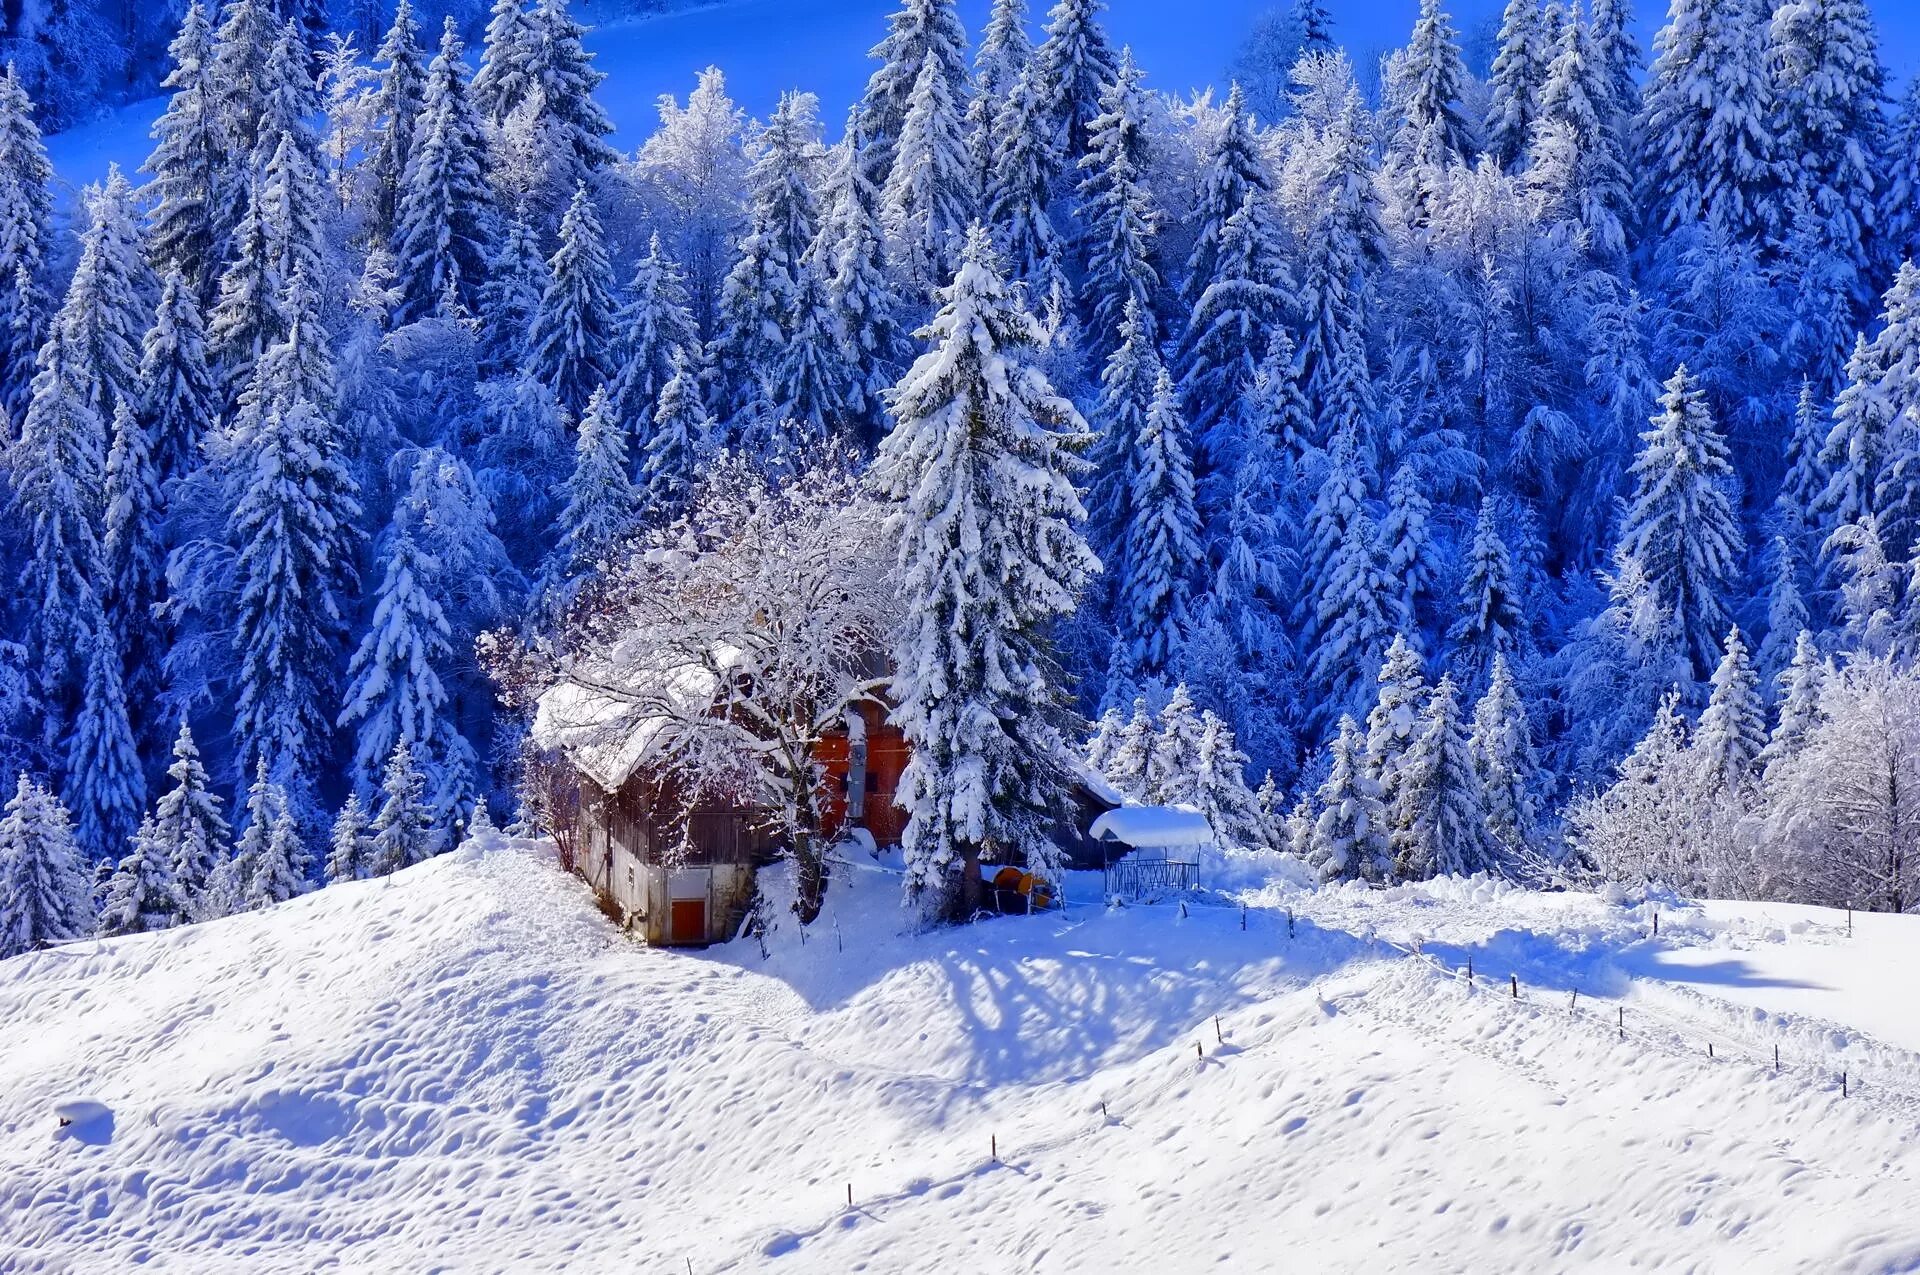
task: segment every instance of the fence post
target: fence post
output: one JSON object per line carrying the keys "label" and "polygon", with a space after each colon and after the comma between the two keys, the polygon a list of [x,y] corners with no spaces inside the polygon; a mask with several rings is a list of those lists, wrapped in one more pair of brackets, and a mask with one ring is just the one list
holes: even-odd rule
{"label": "fence post", "polygon": [[1240,927],[1244,932],[1247,928],[1247,911],[1246,906],[1243,902],[1240,912]]}
{"label": "fence post", "polygon": [[1848,1072],[1843,1069],[1842,1078],[1842,1089],[1843,1097],[1849,1096],[1849,1079]]}
{"label": "fence post", "polygon": [[1773,1061],[1774,1069],[1776,1072],[1780,1069],[1779,1047],[1776,1042],[1773,1047]]}
{"label": "fence post", "polygon": [[1293,939],[1295,932],[1295,920],[1293,910],[1289,907],[1287,910],[1287,917],[1288,935],[1289,939]]}
{"label": "fence post", "polygon": [[850,1210],[853,1206],[853,1195],[851,1183],[849,1181],[846,1186],[847,1206]]}
{"label": "fence post", "polygon": [[1853,937],[1853,906],[1850,902],[1847,906],[1847,929],[1848,937]]}
{"label": "fence post", "polygon": [[1659,933],[1659,913],[1656,907],[1653,914],[1653,925],[1652,930],[1653,936],[1657,937]]}
{"label": "fence post", "polygon": [[1713,1043],[1710,1040],[1707,1045],[1710,1060],[1714,1058],[1715,1052]]}
{"label": "fence post", "polygon": [[1217,1043],[1224,1045],[1224,1039],[1221,1027],[1220,1016],[1214,1015],[1214,1022],[1216,1029],[1216,1033]]}
{"label": "fence post", "polygon": [[1196,1058],[1203,1060],[1204,1058],[1204,1053],[1202,1043],[1196,1040]]}
{"label": "fence post", "polygon": [[1514,1000],[1518,1000],[1518,987],[1516,974],[1510,974],[1511,993]]}
{"label": "fence post", "polygon": [[997,1148],[997,1134],[992,1134],[990,1143],[991,1149],[991,1158],[994,1163],[998,1163]]}
{"label": "fence post", "polygon": [[1473,964],[1469,953],[1466,963],[1466,978],[1470,988],[1474,983],[1474,975]]}
{"label": "fence post", "polygon": [[1620,1039],[1624,1040],[1624,1007],[1619,1007],[1617,1011],[1617,1024]]}
{"label": "fence post", "polygon": [[1576,988],[1571,992],[1570,1007],[1570,1013],[1577,1012],[1577,1001],[1578,993]]}

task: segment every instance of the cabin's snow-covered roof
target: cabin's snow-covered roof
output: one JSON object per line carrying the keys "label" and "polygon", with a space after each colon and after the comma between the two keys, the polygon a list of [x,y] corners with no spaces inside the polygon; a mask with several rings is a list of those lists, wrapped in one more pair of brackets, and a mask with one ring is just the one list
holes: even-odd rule
{"label": "cabin's snow-covered roof", "polygon": [[[719,680],[711,668],[695,663],[667,671],[648,671],[638,676],[598,670],[579,681],[563,681],[545,691],[538,702],[531,735],[537,747],[562,750],[575,767],[607,792],[617,791],[646,759],[674,721],[707,709],[719,689]],[[717,649],[714,661],[723,668],[736,666],[743,654],[733,647]],[[621,649],[617,646],[608,664],[617,671]],[[673,712],[657,711],[668,704]]]}
{"label": "cabin's snow-covered roof", "polygon": [[1205,817],[1196,811],[1174,807],[1148,806],[1123,806],[1100,815],[1088,829],[1093,840],[1117,842],[1137,848],[1165,848],[1198,846],[1211,843],[1213,838]]}
{"label": "cabin's snow-covered roof", "polygon": [[1082,762],[1078,768],[1078,774],[1082,782],[1089,792],[1110,806],[1118,807],[1125,804],[1126,798],[1104,775],[1092,766]]}

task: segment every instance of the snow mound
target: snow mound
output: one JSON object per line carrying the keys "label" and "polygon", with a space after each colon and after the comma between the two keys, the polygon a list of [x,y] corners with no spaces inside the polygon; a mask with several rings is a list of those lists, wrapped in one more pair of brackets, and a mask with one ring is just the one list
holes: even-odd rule
{"label": "snow mound", "polygon": [[[1097,908],[1072,898],[1064,911],[915,935],[898,908],[898,875],[863,854],[837,866],[826,913],[803,934],[788,911],[766,937],[697,953],[644,950],[613,929],[540,845],[505,842],[202,927],[47,951],[0,963],[0,1270],[195,1270],[1177,1271],[1266,1269],[1277,1251],[1296,1269],[1893,1271],[1920,1263],[1914,1043],[1877,1035],[1842,1012],[1903,996],[1891,972],[1818,989],[1790,985],[1843,976],[1835,919],[1706,904],[1699,929],[1652,941],[1635,910],[1589,896],[1543,896],[1456,883],[1388,896],[1273,882],[1227,906]],[[1880,918],[1862,951],[1896,971],[1920,952],[1912,918]],[[55,1113],[82,1094],[110,1115],[61,1130]],[[1845,1057],[1860,1067],[1846,1094],[1817,1061]],[[1776,1076],[1761,1051],[1782,1040],[1790,1064]],[[1770,971],[1832,958],[1791,980]]]}

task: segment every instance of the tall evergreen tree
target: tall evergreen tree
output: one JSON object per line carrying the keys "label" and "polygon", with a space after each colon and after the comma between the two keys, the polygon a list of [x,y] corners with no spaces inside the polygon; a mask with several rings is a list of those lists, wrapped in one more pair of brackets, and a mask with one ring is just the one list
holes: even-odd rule
{"label": "tall evergreen tree", "polygon": [[419,26],[410,0],[397,0],[394,17],[374,57],[381,67],[372,110],[380,123],[365,162],[371,185],[369,231],[374,242],[383,244],[394,240],[409,161],[413,152],[415,132],[425,97],[428,75]]}
{"label": "tall evergreen tree", "polygon": [[1528,845],[1535,832],[1538,819],[1539,762],[1524,699],[1520,694],[1505,653],[1495,654],[1487,691],[1474,708],[1469,747],[1480,790],[1488,832],[1511,855]]}
{"label": "tall evergreen tree", "polygon": [[1756,671],[1737,625],[1728,632],[1724,654],[1713,675],[1711,696],[1699,720],[1693,748],[1703,786],[1709,794],[1740,791],[1751,781],[1760,754],[1767,742],[1765,711]]}
{"label": "tall evergreen tree", "polygon": [[[859,107],[860,131],[866,143],[864,151],[870,177],[877,186],[888,187],[914,96],[942,97],[950,106],[955,126],[964,113],[968,75],[964,52],[967,38],[954,0],[902,0],[900,9],[890,16],[888,35],[868,53],[881,64],[870,77]],[[938,84],[920,90],[918,82],[924,74],[931,74]]]}
{"label": "tall evergreen tree", "polygon": [[546,262],[539,253],[537,234],[521,205],[503,223],[480,290],[479,305],[481,369],[485,374],[504,375],[518,372],[525,366],[529,350],[529,336],[538,318],[542,299],[550,283]]}
{"label": "tall evergreen tree", "polygon": [[1152,324],[1138,304],[1128,303],[1120,328],[1120,343],[1107,360],[1101,374],[1101,388],[1093,416],[1101,429],[1092,454],[1094,473],[1088,497],[1087,537],[1106,567],[1106,587],[1116,591],[1125,587],[1125,570],[1115,568],[1125,560],[1128,529],[1134,520],[1133,475],[1142,468],[1134,452],[1145,433],[1147,412],[1163,367],[1154,341]]}
{"label": "tall evergreen tree", "polygon": [[1410,227],[1417,230],[1428,227],[1437,208],[1441,183],[1448,167],[1475,154],[1475,129],[1466,115],[1462,97],[1468,80],[1455,29],[1439,0],[1421,0],[1419,15],[1398,71],[1404,96],[1402,120],[1387,149],[1386,172]]}
{"label": "tall evergreen tree", "polygon": [[490,123],[501,126],[526,99],[533,86],[531,68],[538,33],[524,0],[494,0],[483,38],[483,51],[471,85],[473,107]]}
{"label": "tall evergreen tree", "polygon": [[1697,676],[1704,677],[1719,660],[1719,636],[1728,621],[1727,605],[1737,580],[1743,542],[1729,490],[1733,475],[1724,439],[1719,434],[1697,382],[1683,365],[1666,384],[1659,414],[1642,437],[1643,446],[1631,469],[1635,485],[1622,518],[1619,550],[1638,564],[1658,604],[1676,619]]}
{"label": "tall evergreen tree", "polygon": [[1496,502],[1489,496],[1481,504],[1461,586],[1462,611],[1447,634],[1453,646],[1452,663],[1462,673],[1462,684],[1469,688],[1480,686],[1500,659],[1521,652],[1528,634],[1514,566],[1499,529]]}
{"label": "tall evergreen tree", "polygon": [[[907,109],[890,156],[887,179],[882,192],[882,205],[895,259],[911,284],[924,291],[950,272],[978,195],[973,188],[963,132],[960,101],[939,57],[928,56],[907,100]],[[908,0],[910,4],[938,4],[943,0]],[[869,151],[879,148],[877,136]]]}
{"label": "tall evergreen tree", "polygon": [[1646,86],[1640,127],[1643,149],[1640,164],[1642,199],[1650,223],[1667,233],[1692,222],[1718,222],[1737,238],[1757,238],[1774,222],[1774,143],[1767,125],[1772,96],[1765,30],[1753,0],[1676,0],[1656,41],[1656,57]]}
{"label": "tall evergreen tree", "polygon": [[530,20],[534,31],[528,61],[529,97],[539,102],[547,136],[556,139],[562,148],[552,175],[552,189],[562,198],[619,160],[619,154],[607,140],[614,126],[594,95],[606,76],[592,67],[593,56],[583,47],[586,28],[572,19],[567,0],[536,0]]}
{"label": "tall evergreen tree", "polygon": [[42,274],[50,239],[52,166],[46,154],[34,117],[32,104],[11,63],[0,76],[0,357],[0,404],[17,423],[25,409],[34,372],[34,356],[45,339],[49,307]]}
{"label": "tall evergreen tree", "polygon": [[179,892],[164,853],[154,835],[152,817],[143,821],[131,842],[129,853],[119,861],[107,883],[99,914],[100,932],[112,936],[159,931],[187,920],[179,911]]}
{"label": "tall evergreen tree", "polygon": [[181,274],[197,302],[203,305],[213,302],[220,251],[218,213],[225,200],[221,185],[228,177],[224,134],[216,110],[219,93],[213,82],[214,39],[206,8],[199,0],[190,0],[178,31],[168,50],[173,66],[161,86],[173,90],[168,106],[151,128],[155,148],[142,169],[153,178],[147,195],[151,203],[149,255],[156,269]]}
{"label": "tall evergreen tree", "polygon": [[700,395],[690,354],[685,350],[673,351],[670,376],[661,389],[651,430],[641,450],[636,481],[644,516],[651,520],[664,522],[683,513],[690,506],[703,452],[714,428]]}
{"label": "tall evergreen tree", "polygon": [[439,564],[421,549],[404,523],[395,527],[386,550],[383,577],[375,597],[373,615],[348,668],[349,683],[338,725],[356,730],[354,761],[363,789],[372,792],[396,742],[404,740],[421,765],[448,754],[442,735],[456,728],[446,717],[449,696],[441,675],[452,653],[451,631],[438,595],[441,591]]}
{"label": "tall evergreen tree", "polygon": [[577,187],[560,226],[558,247],[548,264],[550,278],[529,336],[529,366],[570,411],[579,412],[607,378],[615,324],[611,269],[600,220],[584,185]]}
{"label": "tall evergreen tree", "polygon": [[1101,94],[1116,78],[1117,60],[1112,46],[1098,19],[1103,0],[1057,0],[1049,14],[1045,38],[1035,52],[1032,63],[1038,96],[1051,105],[1057,134],[1053,139],[1066,163],[1075,163],[1089,152],[1092,123],[1101,112]]}
{"label": "tall evergreen tree", "polygon": [[996,135],[986,184],[982,192],[982,212],[996,236],[1010,279],[1027,284],[1032,293],[1043,293],[1062,272],[1062,250],[1047,208],[1062,164],[1053,126],[1058,104],[1044,85],[1036,62],[1016,83],[1008,101],[996,117]]}
{"label": "tall evergreen tree", "polygon": [[1308,856],[1323,880],[1385,881],[1393,870],[1387,838],[1388,821],[1377,783],[1368,776],[1361,756],[1362,742],[1359,729],[1351,716],[1342,716],[1330,746],[1331,766],[1315,797],[1320,810],[1308,838]]}
{"label": "tall evergreen tree", "polygon": [[404,739],[397,744],[387,764],[381,787],[382,803],[373,822],[369,868],[373,875],[387,875],[430,859],[443,848],[441,832],[433,826],[431,810],[426,803],[426,778],[418,769]]}
{"label": "tall evergreen tree", "polygon": [[1103,357],[1117,347],[1127,303],[1135,302],[1144,316],[1151,316],[1162,284],[1154,261],[1158,216],[1146,177],[1146,105],[1139,72],[1128,49],[1123,49],[1114,82],[1102,92],[1102,111],[1089,125],[1089,151],[1078,163],[1083,176],[1078,188],[1083,226],[1078,250],[1085,268],[1080,293],[1090,354]]}
{"label": "tall evergreen tree", "polygon": [[55,796],[22,774],[0,820],[0,960],[48,945],[84,937],[94,928],[94,909],[90,891],[90,878],[69,824],[67,812]]}
{"label": "tall evergreen tree", "polygon": [[1121,632],[1130,640],[1132,669],[1143,676],[1164,672],[1177,650],[1192,588],[1203,562],[1188,448],[1171,377],[1162,367],[1131,455],[1130,490],[1131,517],[1127,527]]}
{"label": "tall evergreen tree", "polygon": [[427,72],[423,100],[396,214],[395,254],[401,298],[394,322],[402,323],[429,315],[450,292],[469,313],[479,313],[490,253],[490,189],[482,170],[486,143],[479,118],[467,99],[463,50],[453,18],[447,17],[439,49]]}
{"label": "tall evergreen tree", "polygon": [[141,385],[140,420],[147,434],[154,480],[163,489],[201,464],[202,439],[216,412],[212,378],[206,360],[206,336],[201,314],[186,276],[171,270],[164,282],[154,321],[144,338],[139,373]]}
{"label": "tall evergreen tree", "polygon": [[661,391],[674,372],[674,355],[699,349],[698,334],[688,309],[685,279],[677,264],[664,254],[657,232],[650,239],[648,252],[637,265],[626,294],[626,301],[615,317],[619,335],[618,365],[610,388],[611,404],[617,419],[627,423],[641,445],[648,433],[643,427],[657,408]]}
{"label": "tall evergreen tree", "polygon": [[1238,455],[1232,440],[1240,404],[1255,383],[1270,332],[1282,320],[1287,302],[1287,278],[1274,230],[1252,189],[1240,210],[1229,220],[1222,233],[1212,275],[1195,304],[1182,348],[1185,369],[1179,386],[1196,439],[1197,468],[1203,478],[1215,472],[1231,473]]}
{"label": "tall evergreen tree", "polygon": [[330,835],[330,852],[325,864],[324,874],[327,884],[363,879],[370,875],[371,838],[369,834],[370,816],[357,791],[350,793],[333,823]]}
{"label": "tall evergreen tree", "polygon": [[[149,449],[149,435],[124,401],[115,412],[104,482],[103,570],[102,601],[108,623],[102,633],[111,634],[116,649],[115,660],[128,670],[124,699],[133,708],[127,713],[142,744],[161,742],[151,739],[152,713],[162,690],[161,669],[169,638],[157,611],[163,597],[165,556],[160,533],[165,508]],[[126,828],[117,830],[122,837],[133,829],[131,818]]]}
{"label": "tall evergreen tree", "polygon": [[1778,768],[1799,755],[1816,725],[1822,720],[1821,693],[1824,687],[1827,668],[1809,632],[1803,630],[1794,637],[1792,659],[1779,678],[1779,704],[1775,727],[1758,759],[1765,777],[1770,780]]}
{"label": "tall evergreen tree", "polygon": [[1242,91],[1234,85],[1222,109],[1222,127],[1206,158],[1199,197],[1188,218],[1194,230],[1194,242],[1188,258],[1182,298],[1190,306],[1197,303],[1218,272],[1217,260],[1228,222],[1248,205],[1250,192],[1256,205],[1272,186]]}
{"label": "tall evergreen tree", "polygon": [[1590,251],[1603,263],[1617,266],[1626,252],[1627,228],[1634,220],[1626,136],[1621,132],[1621,120],[1609,108],[1607,70],[1595,46],[1592,28],[1574,13],[1565,26],[1540,91],[1539,116],[1544,128],[1560,127],[1574,157],[1564,198],[1573,219],[1587,233]]}
{"label": "tall evergreen tree", "polygon": [[139,371],[142,338],[151,322],[157,286],[146,263],[144,237],[139,225],[132,188],[116,165],[110,165],[106,185],[89,189],[85,201],[89,220],[81,236],[81,255],[54,323],[64,331],[67,348],[79,375],[87,405],[102,422],[110,419],[117,402],[138,403],[142,391]]}
{"label": "tall evergreen tree", "polygon": [[816,249],[816,265],[827,271],[827,295],[837,328],[859,380],[855,399],[847,404],[859,424],[862,445],[874,446],[887,426],[885,395],[911,360],[911,352],[888,254],[880,194],[868,177],[862,137],[855,130],[850,134],[830,189],[831,207]]}
{"label": "tall evergreen tree", "polygon": [[183,718],[172,749],[172,760],[166,773],[173,785],[160,797],[141,834],[146,844],[135,853],[145,863],[144,851],[152,855],[154,868],[165,880],[176,920],[199,919],[201,901],[230,857],[231,831],[221,811],[222,801],[213,791],[188,724]]}
{"label": "tall evergreen tree", "polygon": [[899,721],[914,750],[901,784],[909,900],[928,916],[967,916],[979,902],[982,859],[1020,855],[1042,877],[1057,872],[1049,830],[1074,763],[1053,719],[1064,690],[1049,681],[1046,625],[1073,608],[1075,595],[1099,567],[1078,533],[1082,512],[1074,486],[1084,425],[1029,360],[1042,335],[998,275],[985,231],[975,226],[968,236],[960,270],[924,336],[930,348],[903,380],[893,400],[894,430],[883,444],[874,473],[882,491],[898,503],[904,625],[895,640]]}
{"label": "tall evergreen tree", "polygon": [[1405,756],[1397,800],[1389,812],[1396,872],[1417,880],[1437,875],[1460,875],[1499,871],[1499,850],[1489,832],[1483,794],[1459,708],[1458,691],[1450,675],[1443,675],[1426,701],[1421,726]]}
{"label": "tall evergreen tree", "polygon": [[560,520],[561,534],[546,573],[554,584],[576,578],[592,569],[603,554],[631,529],[639,512],[638,500],[630,479],[625,427],[614,416],[605,387],[595,390],[580,421],[574,470],[566,485],[566,505]]}
{"label": "tall evergreen tree", "polygon": [[1541,110],[1540,99],[1554,51],[1545,31],[1539,0],[1508,0],[1498,33],[1499,49],[1491,66],[1489,111],[1485,132],[1488,153],[1510,168],[1521,158]]}

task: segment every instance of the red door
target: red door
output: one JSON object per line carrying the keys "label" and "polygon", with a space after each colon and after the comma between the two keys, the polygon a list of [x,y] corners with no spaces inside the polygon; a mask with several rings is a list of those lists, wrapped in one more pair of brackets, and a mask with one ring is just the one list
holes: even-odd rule
{"label": "red door", "polygon": [[677,944],[703,944],[707,942],[706,907],[704,899],[672,900],[670,916],[670,940]]}

